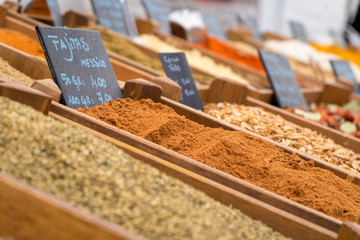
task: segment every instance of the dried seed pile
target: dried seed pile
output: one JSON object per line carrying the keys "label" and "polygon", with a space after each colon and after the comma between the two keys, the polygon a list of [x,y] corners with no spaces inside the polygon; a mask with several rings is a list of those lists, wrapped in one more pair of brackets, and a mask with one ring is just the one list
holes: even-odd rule
{"label": "dried seed pile", "polygon": [[82,209],[121,225],[125,228],[151,239],[286,239],[281,235],[259,222],[252,220],[237,210],[223,205],[200,192],[175,179],[168,176],[151,167],[132,158],[111,144],[81,130],[56,121],[37,112],[31,108],[0,97],[0,153],[2,157],[0,168],[3,173],[9,174],[56,196]]}
{"label": "dried seed pile", "polygon": [[360,186],[351,183],[338,177],[330,171],[316,167],[312,161],[306,161],[294,154],[289,154],[269,143],[261,139],[239,131],[227,131],[221,128],[212,128],[206,127],[177,114],[174,110],[165,105],[147,100],[134,101],[130,99],[117,99],[117,101],[110,101],[102,105],[85,109],[79,109],[79,111],[124,130],[217,169],[300,203],[339,219],[344,220],[358,222],[360,215]]}
{"label": "dried seed pile", "polygon": [[0,57],[0,77],[8,80],[21,83],[27,86],[31,86],[34,81],[33,79],[16,69],[10,65],[7,61]]}
{"label": "dried seed pile", "polygon": [[266,111],[261,108],[227,103],[220,103],[216,104],[212,103],[205,106],[205,112],[213,116],[239,126],[247,130],[254,132],[278,142],[299,150],[313,155],[321,159],[334,164],[339,165],[346,169],[351,170],[354,172],[360,172],[360,155],[340,145],[335,144],[333,140],[307,128],[301,127],[286,120],[280,116]]}

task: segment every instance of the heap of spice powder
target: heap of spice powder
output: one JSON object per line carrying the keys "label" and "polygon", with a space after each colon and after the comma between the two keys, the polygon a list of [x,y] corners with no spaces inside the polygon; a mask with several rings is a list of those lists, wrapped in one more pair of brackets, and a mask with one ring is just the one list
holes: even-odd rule
{"label": "heap of spice powder", "polygon": [[228,103],[211,103],[204,106],[206,113],[220,119],[239,126],[245,129],[256,133],[288,146],[313,155],[320,159],[343,167],[354,172],[360,173],[360,155],[351,150],[344,147],[338,144],[335,144],[333,140],[322,135],[310,129],[302,127],[286,120],[280,116],[266,111],[262,108]]}
{"label": "heap of spice powder", "polygon": [[175,111],[165,105],[147,100],[134,101],[130,99],[119,99],[115,101],[111,101],[102,105],[86,109],[77,109],[81,112],[124,130],[184,155],[198,161],[285,197],[336,218],[342,220],[358,222],[360,215],[360,186],[354,184],[340,178],[330,171],[314,166],[314,162],[304,160],[295,154],[290,154],[263,140],[238,131],[228,131],[221,128],[209,128],[187,119],[183,116],[178,115]]}
{"label": "heap of spice powder", "polygon": [[31,86],[34,81],[34,79],[33,79],[16,69],[10,65],[7,61],[0,57],[0,77],[5,79],[23,84],[27,86]]}
{"label": "heap of spice powder", "polygon": [[12,47],[29,54],[32,55],[40,57],[44,59],[46,59],[45,58],[41,45],[37,42],[36,42],[27,36],[17,31],[6,29],[1,29],[0,27],[0,42],[1,42]]}
{"label": "heap of spice powder", "polygon": [[[39,188],[79,208],[120,225],[126,229],[150,239],[159,240],[176,239],[242,239],[246,240],[255,239],[288,239],[260,222],[253,220],[239,211],[218,202],[199,191],[174,178],[170,177],[154,168],[131,157],[115,146],[82,130],[57,121],[29,107],[0,96],[0,153],[2,157],[0,165],[0,172],[8,174]],[[28,219],[17,219],[21,222]]]}
{"label": "heap of spice powder", "polygon": [[[153,58],[149,56],[140,49],[133,44],[129,43],[129,41],[123,37],[115,33],[110,31],[104,27],[96,27],[92,26],[90,27],[81,27],[81,29],[95,30],[99,32],[107,50],[132,60],[161,73],[165,73],[164,72],[162,65],[158,58]],[[196,82],[210,82],[214,79],[212,77],[201,74],[193,73],[194,78]]]}

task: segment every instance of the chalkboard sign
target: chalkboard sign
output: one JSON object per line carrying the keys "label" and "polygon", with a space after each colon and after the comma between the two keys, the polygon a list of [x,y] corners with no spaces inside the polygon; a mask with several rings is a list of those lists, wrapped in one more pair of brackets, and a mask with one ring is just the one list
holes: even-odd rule
{"label": "chalkboard sign", "polygon": [[134,19],[131,19],[130,13],[128,9],[127,3],[122,0],[91,0],[94,11],[98,20],[98,24],[105,26],[114,31],[124,36],[134,37],[138,35],[137,32],[135,23],[133,23]]}
{"label": "chalkboard sign", "polygon": [[36,29],[39,39],[44,51],[53,79],[62,91],[62,97],[61,102],[72,108],[85,108],[100,105],[112,99],[122,98],[123,97],[113,69],[101,38],[99,32],[95,31],[73,29],[61,27],[47,27],[37,26]]}
{"label": "chalkboard sign", "polygon": [[290,21],[290,26],[292,34],[295,38],[305,42],[308,42],[308,39],[304,25],[298,22],[294,21]]}
{"label": "chalkboard sign", "polygon": [[342,60],[330,60],[334,73],[337,78],[344,78],[350,81],[354,84],[355,88],[355,92],[358,94],[360,94],[360,89],[358,83],[354,74],[348,61]]}
{"label": "chalkboard sign", "polygon": [[224,26],[221,24],[216,16],[210,13],[206,12],[201,12],[203,17],[203,19],[210,35],[217,37],[223,40],[226,40],[226,35],[224,30]]}
{"label": "chalkboard sign", "polygon": [[304,97],[298,84],[296,80],[296,77],[290,66],[288,59],[284,56],[259,49],[259,55],[263,64],[275,95],[276,104],[281,108],[287,108],[308,107]]}
{"label": "chalkboard sign", "polygon": [[257,25],[257,22],[254,17],[249,16],[248,18],[247,16],[247,24],[251,31],[253,37],[258,40],[262,41],[263,39],[262,35]]}
{"label": "chalkboard sign", "polygon": [[159,57],[162,64],[164,70],[167,76],[168,77],[173,80],[182,87],[182,93],[180,102],[195,109],[204,110],[202,102],[200,96],[196,87],[192,72],[188,64],[186,57],[184,53],[159,53]]}
{"label": "chalkboard sign", "polygon": [[331,29],[333,30],[330,30],[330,34],[335,40],[337,45],[342,46],[340,47],[346,48],[347,46],[347,45],[344,39],[340,33],[335,31],[336,30]]}
{"label": "chalkboard sign", "polygon": [[160,24],[160,28],[161,32],[166,33],[170,33],[170,28],[168,16],[172,11],[171,7],[166,5],[165,1],[160,3],[159,2],[155,2],[150,0],[142,0],[142,3],[146,11],[147,16],[151,19],[156,21]]}
{"label": "chalkboard sign", "polygon": [[49,9],[55,26],[64,26],[64,21],[62,16],[60,12],[58,4],[56,0],[47,0],[47,4]]}

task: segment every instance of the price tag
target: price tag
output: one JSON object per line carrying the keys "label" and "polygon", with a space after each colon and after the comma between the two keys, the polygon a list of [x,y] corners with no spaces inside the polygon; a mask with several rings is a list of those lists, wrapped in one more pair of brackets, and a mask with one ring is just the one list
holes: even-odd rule
{"label": "price tag", "polygon": [[162,64],[164,70],[167,76],[168,77],[173,80],[182,87],[182,93],[180,102],[195,109],[203,111],[204,110],[202,102],[199,94],[193,77],[192,72],[188,64],[186,57],[184,53],[159,53],[159,57]]}
{"label": "price tag", "polygon": [[354,84],[355,88],[355,92],[358,94],[360,94],[360,88],[355,76],[348,61],[342,60],[330,60],[334,73],[337,78],[344,78],[348,80]]}
{"label": "price tag", "polygon": [[53,21],[55,26],[64,26],[64,21],[62,16],[60,12],[58,4],[56,0],[47,0],[47,4],[49,8]]}
{"label": "price tag", "polygon": [[201,12],[206,26],[210,35],[217,37],[223,40],[227,40],[226,35],[224,31],[224,26],[221,24],[216,16],[210,13],[206,12]]}
{"label": "price tag", "polygon": [[127,3],[122,0],[91,0],[94,11],[98,20],[98,23],[124,36],[133,37],[139,36],[137,31],[136,26],[129,10]]}
{"label": "price tag", "polygon": [[99,32],[95,31],[83,30],[60,27],[47,27],[37,26],[36,30],[43,49],[54,80],[61,90],[62,94],[61,102],[72,108],[86,108],[100,105],[113,99],[123,98],[121,90],[119,86],[113,69],[101,38]]}
{"label": "price tag", "polygon": [[252,33],[252,35],[254,38],[259,40],[262,41],[263,39],[262,35],[259,29],[256,21],[254,17],[249,16],[248,18],[247,16],[247,24],[250,29]]}
{"label": "price tag", "polygon": [[263,64],[275,95],[275,97],[277,104],[280,108],[295,108],[302,107],[309,108],[302,93],[299,85],[296,80],[296,77],[290,66],[288,59],[284,56],[259,49],[259,55]]}
{"label": "price tag", "polygon": [[156,2],[149,0],[142,0],[142,3],[146,11],[147,17],[156,21],[160,24],[160,28],[161,32],[166,33],[170,33],[170,28],[168,16],[172,11],[171,7],[167,5],[163,1],[162,3]]}
{"label": "price tag", "polygon": [[290,25],[292,33],[292,34],[295,38],[305,42],[308,42],[308,38],[306,33],[304,25],[298,22],[294,21],[290,21]]}
{"label": "price tag", "polygon": [[330,34],[335,40],[337,44],[338,45],[344,48],[346,48],[347,45],[344,39],[339,32],[336,32],[336,31],[332,29],[331,31],[330,29]]}

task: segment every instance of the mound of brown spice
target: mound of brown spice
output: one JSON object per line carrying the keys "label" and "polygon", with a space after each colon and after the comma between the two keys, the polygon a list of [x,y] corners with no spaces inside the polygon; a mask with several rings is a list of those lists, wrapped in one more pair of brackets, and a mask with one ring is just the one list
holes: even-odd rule
{"label": "mound of brown spice", "polygon": [[174,110],[164,105],[147,100],[135,101],[128,99],[119,99],[96,107],[85,109],[79,109],[79,111],[136,135],[227,173],[307,206],[342,220],[357,222],[360,216],[360,187],[338,177],[330,171],[315,167],[313,162],[303,160],[295,154],[291,155],[273,145],[260,139],[241,132],[224,130],[219,128],[209,128],[187,119],[183,116],[178,115]]}

